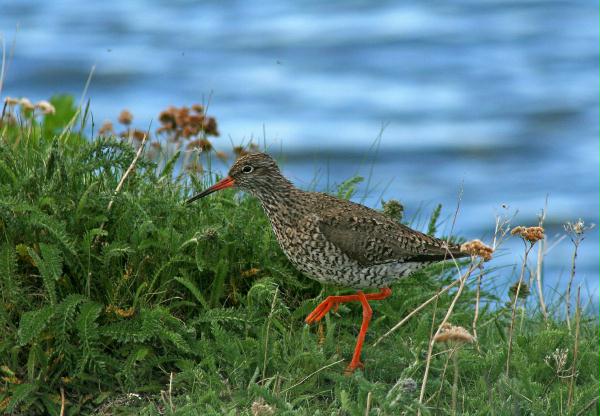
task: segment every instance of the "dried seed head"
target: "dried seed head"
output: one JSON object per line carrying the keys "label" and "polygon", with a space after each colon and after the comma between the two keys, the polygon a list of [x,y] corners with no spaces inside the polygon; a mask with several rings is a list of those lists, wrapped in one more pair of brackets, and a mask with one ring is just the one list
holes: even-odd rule
{"label": "dried seed head", "polygon": [[567,233],[573,234],[576,236],[581,236],[587,231],[594,228],[595,224],[592,223],[587,226],[584,221],[580,218],[574,223],[568,222],[564,224],[564,228]]}
{"label": "dried seed head", "polygon": [[442,328],[440,332],[434,337],[434,342],[451,342],[461,344],[474,342],[475,338],[462,326],[456,326],[446,323]]}
{"label": "dried seed head", "polygon": [[147,133],[141,130],[137,130],[137,129],[132,132],[132,136],[134,140],[142,142],[146,137],[147,135]]}
{"label": "dried seed head", "polygon": [[241,276],[245,278],[250,277],[257,275],[260,271],[260,269],[256,268],[251,268],[247,270],[241,272]]}
{"label": "dried seed head", "polygon": [[34,110],[35,107],[34,106],[29,99],[25,98],[21,98],[19,102],[19,105],[20,103],[22,109],[26,111]]}
{"label": "dried seed head", "polygon": [[124,125],[130,125],[133,119],[133,117],[132,113],[125,109],[120,113],[118,120],[119,122],[120,123]]}
{"label": "dried seed head", "polygon": [[12,97],[7,96],[4,100],[5,104],[8,106],[14,106],[19,104],[20,103],[20,99],[19,99]]}
{"label": "dried seed head", "polygon": [[133,316],[135,312],[135,308],[133,306],[129,308],[126,309],[115,306],[116,305],[109,304],[105,309],[107,313],[113,313],[118,316],[124,318],[128,318]]}
{"label": "dried seed head", "polygon": [[474,257],[479,256],[485,261],[491,260],[494,249],[486,245],[478,239],[475,239],[462,244],[460,247],[460,251],[469,254]]}
{"label": "dried seed head", "polygon": [[251,411],[253,416],[271,416],[275,414],[275,408],[266,403],[264,399],[261,397],[252,402]]}
{"label": "dried seed head", "polygon": [[518,235],[523,239],[530,242],[530,243],[534,243],[544,238],[544,231],[543,227],[537,226],[527,227],[521,226],[517,226],[511,231],[511,235]]}
{"label": "dried seed head", "polygon": [[195,104],[191,106],[191,107],[193,111],[199,114],[203,114],[204,112],[204,107],[200,104]]}
{"label": "dried seed head", "polygon": [[217,151],[215,154],[216,157],[221,160],[225,162],[227,161],[229,157],[227,153],[222,151]]}
{"label": "dried seed head", "polygon": [[215,118],[214,117],[210,117],[206,119],[205,119],[203,123],[203,127],[202,129],[207,135],[218,136],[220,134],[217,127],[217,123]]}
{"label": "dried seed head", "polygon": [[98,131],[98,135],[103,136],[114,135],[114,128],[112,122],[108,121],[105,121],[102,125]]}
{"label": "dried seed head", "polygon": [[39,110],[45,115],[51,114],[55,114],[55,107],[49,102],[45,100],[41,100],[43,101],[40,101],[35,104],[35,108]]}
{"label": "dried seed head", "polygon": [[174,107],[170,107],[160,113],[159,116],[159,120],[163,126],[164,126],[170,129],[174,127],[175,125],[175,114],[176,110]]}

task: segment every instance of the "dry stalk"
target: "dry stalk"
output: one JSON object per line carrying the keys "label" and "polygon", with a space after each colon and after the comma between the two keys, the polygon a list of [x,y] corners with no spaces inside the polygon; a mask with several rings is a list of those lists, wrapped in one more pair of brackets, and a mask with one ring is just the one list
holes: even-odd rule
{"label": "dry stalk", "polygon": [[575,318],[576,322],[574,346],[573,355],[573,361],[571,371],[569,388],[568,393],[567,406],[570,407],[573,405],[575,385],[575,381],[577,374],[577,363],[579,343],[580,329],[581,312],[580,299],[580,286],[578,286],[576,302],[576,311]]}
{"label": "dry stalk", "polygon": [[533,243],[530,243],[527,247],[527,243],[524,239],[526,246],[518,284],[514,296],[514,300],[512,305],[511,324],[510,322],[508,345],[506,367],[506,377],[509,378],[510,366],[510,358],[512,350],[512,341],[513,337],[516,314],[517,305],[521,288],[523,282],[529,253],[533,247]]}
{"label": "dry stalk", "polygon": [[107,207],[107,212],[109,212],[114,204],[114,200],[116,196],[120,191],[123,186],[126,179],[131,173],[134,169],[136,165],[138,160],[142,153],[145,147],[146,142],[150,134],[146,134],[143,139],[130,165],[120,180]]}
{"label": "dry stalk", "polygon": [[64,416],[65,412],[65,396],[64,389],[62,386],[60,389],[61,405],[60,412],[60,416]]}
{"label": "dry stalk", "polygon": [[367,397],[367,399],[365,411],[365,416],[369,416],[370,411],[371,407],[372,397],[372,393],[373,392],[369,391]]}
{"label": "dry stalk", "polygon": [[456,415],[456,411],[457,395],[459,375],[457,348],[454,348],[451,353],[453,362],[454,374],[452,390],[451,402],[452,410],[452,415]]}
{"label": "dry stalk", "polygon": [[574,249],[572,257],[570,276],[569,279],[566,292],[566,319],[569,332],[571,332],[571,324],[570,320],[571,310],[571,290],[573,281],[575,276],[576,268],[576,262],[579,243],[579,240],[573,238]]}
{"label": "dry stalk", "polygon": [[341,359],[334,362],[322,367],[322,368],[318,369],[306,376],[297,383],[281,391],[281,395],[292,389],[300,385],[313,376],[322,371],[326,369],[336,365],[343,362],[344,360],[345,359]]}
{"label": "dry stalk", "polygon": [[[545,238],[541,240],[540,239],[538,248],[536,270],[535,276],[537,287],[538,295],[538,299],[543,316],[546,324],[548,320],[548,315],[546,306],[543,294],[542,285],[542,273],[544,256],[547,243],[547,239]],[[540,215],[539,220],[539,226],[542,228],[546,217],[548,199],[546,198],[545,206]],[[532,287],[532,282],[530,281],[529,287]]]}
{"label": "dry stalk", "polygon": [[[419,397],[419,403],[422,404],[424,398],[431,362],[433,349],[435,342],[435,337],[439,335],[451,315],[456,304],[461,295],[468,277],[470,276],[473,270],[481,264],[481,260],[476,263],[472,263],[464,274],[459,278],[460,283],[459,287],[441,323],[438,327],[434,335],[430,339],[427,355],[426,364]],[[421,412],[419,408],[418,412],[418,416],[420,416]]]}
{"label": "dry stalk", "polygon": [[586,225],[582,219],[578,219],[575,223],[567,222],[564,226],[565,230],[568,234],[574,246],[570,276],[567,288],[566,297],[566,318],[569,331],[571,334],[571,324],[570,320],[571,308],[571,290],[576,271],[576,262],[579,246],[584,239],[585,232],[595,227],[595,224],[590,224]]}
{"label": "dry stalk", "polygon": [[[121,178],[107,206],[107,214],[109,213],[114,203],[114,199],[120,191],[124,184],[127,178],[135,168],[137,162],[143,151],[145,147],[146,142],[150,134],[145,134],[143,139],[131,163]],[[100,230],[103,230],[105,225],[105,221],[99,226]],[[99,233],[94,240],[94,244],[98,243]]]}
{"label": "dry stalk", "polygon": [[416,308],[393,327],[380,337],[377,340],[373,345],[373,347],[377,346],[382,340],[390,335],[406,323],[409,319],[428,305],[439,298],[443,294],[450,290],[453,287],[457,285],[461,281],[462,277],[460,277],[457,279]]}
{"label": "dry stalk", "polygon": [[[483,265],[479,265],[480,271],[477,276],[476,296],[474,316],[472,325],[472,329],[473,335],[476,340],[478,339],[477,330],[477,324],[479,316],[480,302],[481,283],[483,274]],[[477,341],[476,346],[479,351],[479,346]]]}

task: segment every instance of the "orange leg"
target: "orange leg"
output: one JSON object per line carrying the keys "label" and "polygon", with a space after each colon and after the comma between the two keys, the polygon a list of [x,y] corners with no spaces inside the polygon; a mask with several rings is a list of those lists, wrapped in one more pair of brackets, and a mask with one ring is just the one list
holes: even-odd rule
{"label": "orange leg", "polygon": [[[362,301],[357,293],[356,295],[334,296],[329,296],[321,303],[306,317],[305,322],[311,324],[320,321],[329,311],[331,309],[337,310],[340,303],[343,303],[355,301]],[[390,296],[392,292],[390,288],[383,288],[378,293],[362,294],[368,300],[383,300]]]}
{"label": "orange leg", "polygon": [[332,307],[337,309],[338,305],[345,302],[360,301],[363,308],[363,319],[352,359],[345,372],[347,374],[352,373],[355,369],[364,367],[360,360],[360,356],[365,337],[372,315],[372,310],[367,300],[383,300],[391,295],[391,289],[387,288],[382,288],[379,293],[365,294],[359,290],[356,295],[336,296],[329,296],[311,312],[306,319],[307,323],[319,322],[329,311]]}

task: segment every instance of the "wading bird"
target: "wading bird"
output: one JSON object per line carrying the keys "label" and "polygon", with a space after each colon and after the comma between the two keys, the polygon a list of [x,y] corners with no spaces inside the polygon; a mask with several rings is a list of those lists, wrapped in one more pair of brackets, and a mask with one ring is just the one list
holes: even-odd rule
{"label": "wading bird", "polygon": [[[262,153],[251,153],[239,158],[231,168],[227,177],[187,201],[189,203],[219,190],[235,187],[259,199],[269,220],[277,240],[288,259],[304,274],[322,283],[338,285],[357,289],[357,294],[341,296],[329,296],[308,315],[305,321],[310,324],[320,321],[330,310],[345,302],[361,302],[363,318],[352,360],[347,368],[347,373],[364,367],[360,360],[361,350],[372,314],[369,300],[383,300],[391,295],[390,284],[431,263],[467,256],[458,246],[414,230],[368,207],[322,193],[301,191],[282,175],[276,163],[269,155]],[[379,289],[376,293],[363,293],[366,288]]]}

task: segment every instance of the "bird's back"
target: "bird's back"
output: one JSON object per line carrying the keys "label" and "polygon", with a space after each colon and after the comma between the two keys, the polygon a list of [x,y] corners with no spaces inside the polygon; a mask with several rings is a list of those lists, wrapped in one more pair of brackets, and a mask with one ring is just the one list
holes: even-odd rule
{"label": "bird's back", "polygon": [[431,263],[465,256],[457,245],[449,244],[445,241],[424,234],[399,223],[382,213],[362,205],[321,193],[295,190],[292,200],[285,209],[286,213],[282,216],[284,210],[265,207],[280,245],[290,260],[303,272],[320,281],[358,288],[371,287],[385,287],[395,280],[408,275],[414,271]]}

